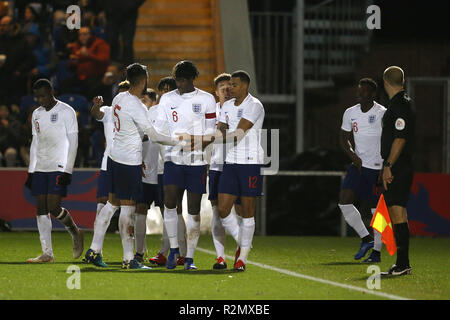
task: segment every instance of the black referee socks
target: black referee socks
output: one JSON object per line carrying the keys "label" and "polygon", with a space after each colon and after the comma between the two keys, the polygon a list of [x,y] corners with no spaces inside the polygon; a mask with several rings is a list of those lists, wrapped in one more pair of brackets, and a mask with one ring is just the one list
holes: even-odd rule
{"label": "black referee socks", "polygon": [[409,244],[410,234],[409,229],[407,221],[406,223],[394,224],[394,235],[397,247],[397,258],[396,265],[402,267],[409,266]]}

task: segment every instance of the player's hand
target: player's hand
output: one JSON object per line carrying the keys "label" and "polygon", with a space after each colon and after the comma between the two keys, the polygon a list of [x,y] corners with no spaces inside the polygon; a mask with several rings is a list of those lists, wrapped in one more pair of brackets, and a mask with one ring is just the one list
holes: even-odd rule
{"label": "player's hand", "polygon": [[57,176],[56,181],[57,179],[56,184],[60,186],[68,186],[71,182],[71,177],[72,175],[68,173],[64,173],[62,174]]}
{"label": "player's hand", "polygon": [[388,184],[392,183],[394,176],[392,175],[391,168],[387,167],[384,167],[382,177],[383,182],[383,186],[385,190],[388,190],[387,185]]}
{"label": "player's hand", "polygon": [[33,173],[28,173],[27,179],[24,185],[24,186],[30,190],[31,190],[32,185]]}
{"label": "player's hand", "polygon": [[359,170],[361,170],[362,165],[362,161],[358,156],[354,155],[352,158],[352,162],[355,167]]}
{"label": "player's hand", "polygon": [[94,97],[92,101],[94,106],[94,107],[98,107],[102,105],[103,104],[103,100],[102,96],[98,96]]}
{"label": "player's hand", "polygon": [[146,166],[144,162],[142,162],[142,177],[144,177],[145,179],[146,175],[145,174]]}

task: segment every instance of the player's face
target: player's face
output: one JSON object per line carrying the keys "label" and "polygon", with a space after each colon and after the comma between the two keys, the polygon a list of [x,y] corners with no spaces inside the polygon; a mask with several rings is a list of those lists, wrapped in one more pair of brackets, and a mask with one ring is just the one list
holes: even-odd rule
{"label": "player's face", "polygon": [[240,78],[236,77],[232,77],[230,84],[230,97],[233,98],[239,98],[246,94],[247,86],[248,85],[244,82],[242,82]]}
{"label": "player's face", "polygon": [[366,85],[358,85],[357,94],[357,98],[359,102],[363,102],[372,100],[374,98],[372,90]]}
{"label": "player's face", "polygon": [[224,80],[220,82],[217,84],[216,94],[219,98],[222,101],[226,101],[230,99],[231,98],[230,93],[230,89],[231,85],[229,80]]}
{"label": "player's face", "polygon": [[175,78],[176,85],[178,89],[181,94],[186,93],[192,91],[193,83],[193,79],[181,78],[180,76],[179,78]]}
{"label": "player's face", "polygon": [[49,90],[45,88],[41,88],[37,90],[34,90],[34,95],[35,99],[40,106],[45,106],[43,107],[50,106],[53,100],[52,98],[53,96],[51,90]]}

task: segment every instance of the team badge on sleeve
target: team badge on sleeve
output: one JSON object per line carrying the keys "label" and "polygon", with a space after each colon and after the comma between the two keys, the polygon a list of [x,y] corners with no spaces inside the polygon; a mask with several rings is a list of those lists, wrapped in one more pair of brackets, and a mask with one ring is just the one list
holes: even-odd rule
{"label": "team badge on sleeve", "polygon": [[58,114],[57,113],[53,113],[52,115],[51,113],[51,117],[50,119],[52,123],[56,123],[58,118]]}
{"label": "team badge on sleeve", "polygon": [[395,121],[395,128],[398,130],[403,130],[405,127],[406,124],[404,120],[405,119],[399,118]]}
{"label": "team badge on sleeve", "polygon": [[200,113],[201,109],[201,104],[194,104],[196,103],[192,104],[192,111],[197,114]]}

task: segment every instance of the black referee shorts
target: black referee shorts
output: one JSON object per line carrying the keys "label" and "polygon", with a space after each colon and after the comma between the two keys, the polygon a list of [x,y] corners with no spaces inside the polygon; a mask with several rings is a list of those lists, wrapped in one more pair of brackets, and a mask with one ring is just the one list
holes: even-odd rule
{"label": "black referee shorts", "polygon": [[394,178],[391,184],[387,184],[388,190],[385,190],[383,194],[386,204],[388,207],[396,205],[402,207],[406,207],[410,194],[414,175],[412,163],[396,163],[391,169],[392,174]]}

